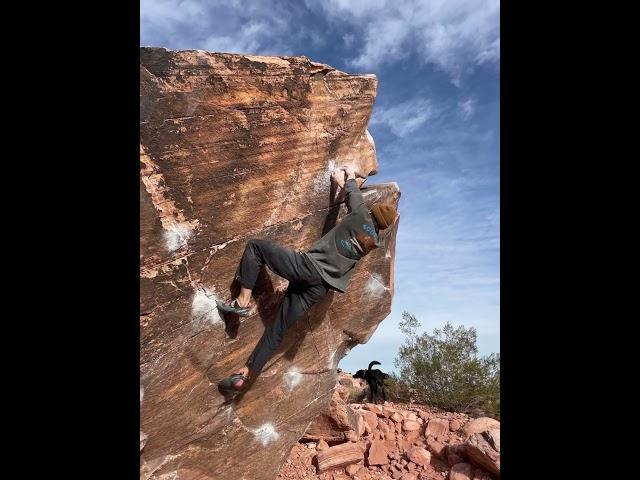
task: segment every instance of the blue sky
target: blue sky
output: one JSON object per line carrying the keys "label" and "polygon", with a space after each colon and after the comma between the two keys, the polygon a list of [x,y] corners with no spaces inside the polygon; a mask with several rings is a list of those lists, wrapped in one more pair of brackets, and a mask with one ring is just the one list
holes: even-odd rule
{"label": "blue sky", "polygon": [[397,181],[402,191],[400,228],[396,248],[395,294],[391,315],[383,321],[367,344],[355,347],[338,365],[351,373],[377,359],[384,371],[394,371],[393,361],[403,340],[398,326],[403,310],[415,314],[422,324],[422,330],[431,331],[449,322],[477,328],[480,354],[499,352],[499,251],[500,243],[499,174],[499,65],[500,55],[499,0],[309,0],[287,1],[141,0],[141,45],[265,55],[303,55],[349,73],[375,73],[379,79],[378,92],[369,129],[376,143],[380,173],[369,182]]}

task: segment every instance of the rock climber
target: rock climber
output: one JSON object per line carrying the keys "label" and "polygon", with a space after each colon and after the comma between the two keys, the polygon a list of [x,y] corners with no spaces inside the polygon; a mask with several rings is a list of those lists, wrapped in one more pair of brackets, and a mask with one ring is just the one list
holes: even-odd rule
{"label": "rock climber", "polygon": [[385,203],[376,203],[368,210],[356,181],[356,173],[353,167],[347,166],[333,172],[330,179],[346,192],[345,201],[348,213],[341,222],[327,233],[306,252],[299,252],[265,240],[249,239],[234,278],[242,285],[238,297],[228,302],[216,302],[222,314],[233,314],[243,317],[248,316],[252,290],[255,286],[261,266],[266,266],[276,274],[288,280],[289,284],[283,299],[277,310],[275,321],[265,331],[242,370],[220,381],[217,387],[224,392],[238,392],[244,390],[250,382],[258,376],[266,363],[279,346],[288,328],[295,324],[308,310],[331,290],[345,292],[357,262],[374,249],[380,246],[380,231],[387,229],[394,223],[398,215],[395,206]]}

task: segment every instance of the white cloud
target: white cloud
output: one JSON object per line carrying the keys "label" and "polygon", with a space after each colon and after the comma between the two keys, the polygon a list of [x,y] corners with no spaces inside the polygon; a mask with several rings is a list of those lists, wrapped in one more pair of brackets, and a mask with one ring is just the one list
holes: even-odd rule
{"label": "white cloud", "polygon": [[261,38],[264,37],[268,28],[265,23],[255,22],[243,26],[235,36],[211,36],[206,39],[203,46],[204,50],[216,52],[252,54],[260,53],[261,48]]}
{"label": "white cloud", "polygon": [[433,64],[450,74],[454,83],[459,84],[462,74],[480,64],[498,61],[500,57],[499,0],[381,0],[377,1],[309,0],[307,6],[320,6],[329,17],[339,18],[351,23],[356,27],[364,28],[365,44],[362,51],[352,59],[352,65],[371,70],[385,63],[390,63],[414,51],[424,62]]}
{"label": "white cloud", "polygon": [[381,124],[387,125],[394,134],[399,137],[404,137],[415,131],[428,120],[434,117],[436,113],[432,103],[426,99],[420,99],[406,101],[390,107],[376,109],[370,122],[370,125]]}
{"label": "white cloud", "polygon": [[[292,51],[302,45],[320,46],[334,38],[341,39],[347,49],[363,45],[348,58],[352,67],[368,71],[414,55],[422,62],[432,64],[449,74],[453,83],[459,85],[464,74],[478,65],[497,62],[500,57],[499,0],[307,0],[303,3],[292,4],[286,1],[246,2],[234,0],[141,0],[141,44],[163,46],[175,49],[188,48],[259,54],[304,54],[304,51]],[[307,21],[309,13],[323,18],[316,23]]]}
{"label": "white cloud", "polygon": [[470,98],[464,101],[459,102],[458,104],[462,117],[466,120],[470,119],[473,115],[475,111],[476,105],[476,101]]}
{"label": "white cloud", "polygon": [[201,49],[212,51],[235,53],[273,55],[291,55],[292,40],[302,38],[314,44],[322,43],[323,39],[306,30],[294,32],[293,12],[280,2],[243,2],[235,0],[141,0],[140,10],[141,20],[141,45],[163,46],[173,49]]}

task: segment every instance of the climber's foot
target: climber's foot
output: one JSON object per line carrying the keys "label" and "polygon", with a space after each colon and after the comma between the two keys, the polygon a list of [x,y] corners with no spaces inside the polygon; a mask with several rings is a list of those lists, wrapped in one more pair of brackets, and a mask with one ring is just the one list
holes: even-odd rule
{"label": "climber's foot", "polygon": [[219,310],[225,313],[231,313],[239,316],[246,317],[249,315],[249,307],[242,307],[238,304],[237,300],[234,300],[228,303],[216,301],[217,306]]}
{"label": "climber's foot", "polygon": [[248,377],[242,374],[238,373],[239,374],[233,374],[219,382],[218,385],[219,390],[226,392],[239,392],[243,390],[247,385],[249,381]]}

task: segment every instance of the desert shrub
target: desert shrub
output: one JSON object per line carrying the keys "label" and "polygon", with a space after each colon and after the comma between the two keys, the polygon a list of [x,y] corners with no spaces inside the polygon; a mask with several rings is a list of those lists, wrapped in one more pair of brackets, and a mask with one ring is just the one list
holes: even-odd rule
{"label": "desert shrub", "polygon": [[392,378],[394,396],[400,401],[410,400],[446,410],[466,413],[475,416],[484,415],[499,419],[500,411],[500,356],[496,353],[479,358],[476,343],[477,336],[475,328],[455,327],[448,323],[441,329],[435,329],[432,334],[424,333],[418,334],[419,323],[414,315],[404,312],[399,327],[406,337],[394,362],[399,371],[399,375]]}
{"label": "desert shrub", "polygon": [[349,388],[349,394],[347,400],[348,403],[360,403],[364,401],[368,394],[368,387],[364,389],[359,387],[354,386]]}
{"label": "desert shrub", "polygon": [[406,382],[403,382],[401,378],[396,374],[392,372],[385,382],[385,387],[387,400],[398,403],[410,403],[416,400],[412,398],[410,389]]}

